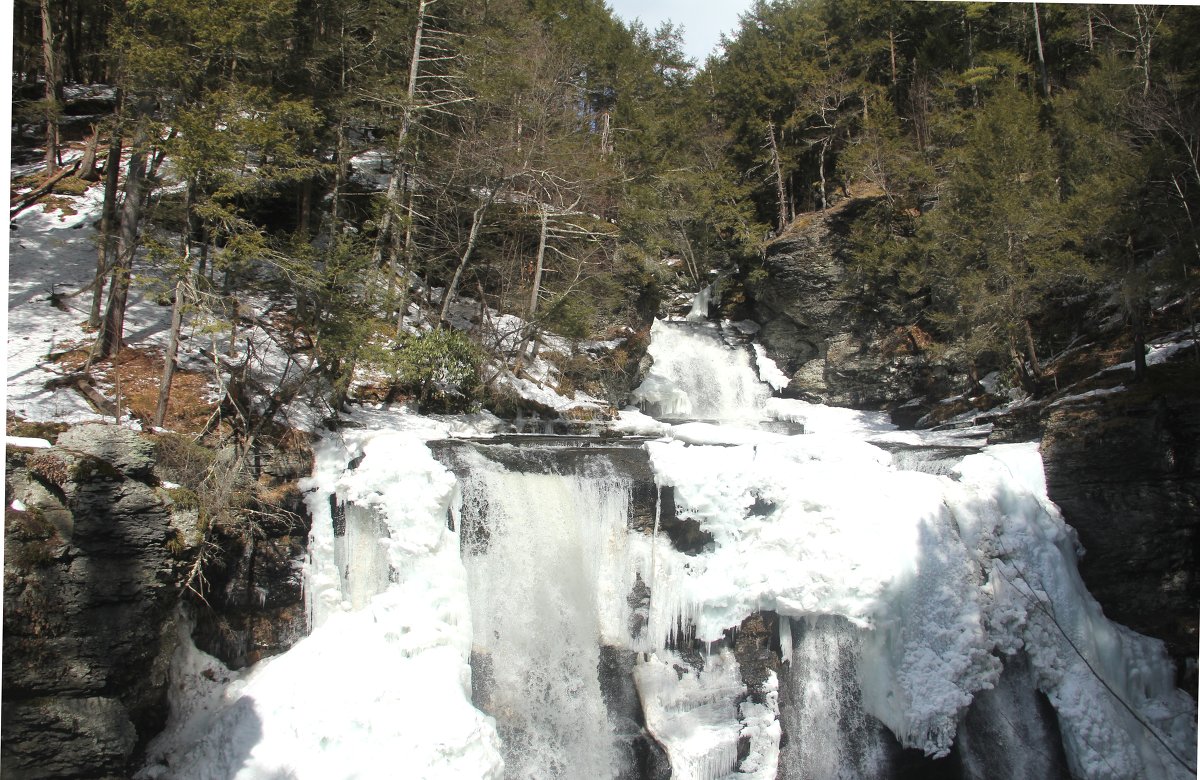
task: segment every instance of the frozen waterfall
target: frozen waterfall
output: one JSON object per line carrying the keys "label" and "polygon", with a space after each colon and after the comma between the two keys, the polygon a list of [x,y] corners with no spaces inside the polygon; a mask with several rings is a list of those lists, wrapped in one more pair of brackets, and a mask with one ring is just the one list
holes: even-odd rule
{"label": "frozen waterfall", "polygon": [[[151,747],[143,778],[558,778],[782,780],[913,777],[1012,780],[1055,778],[1177,780],[1195,776],[1196,704],[1175,686],[1164,646],[1108,621],[1077,575],[1075,535],[1047,498],[1037,446],[937,440],[893,431],[884,416],[772,398],[767,379],[779,372],[744,337],[709,322],[689,321],[653,325],[653,370],[633,398],[659,420],[630,412],[618,425],[624,438],[452,438],[447,424],[416,417],[392,418],[393,430],[351,429],[325,439],[308,490],[314,521],[306,570],[312,633],[290,652],[233,674],[186,644],[175,661],[176,690],[171,727]],[[779,432],[763,421],[785,421],[806,433]]]}
{"label": "frozen waterfall", "polygon": [[629,508],[629,484],[608,469],[584,475],[513,472],[477,454],[467,461],[458,519],[469,536],[464,552],[472,610],[476,703],[497,720],[509,777],[542,780],[573,777],[612,778],[619,774],[614,727],[610,724],[598,674],[601,643],[606,634],[625,633],[628,609],[625,598],[634,583],[625,564],[626,525]]}
{"label": "frozen waterfall", "polygon": [[654,417],[711,420],[755,419],[761,415],[761,408],[770,396],[770,389],[756,374],[751,364],[751,353],[744,347],[727,345],[719,327],[712,323],[693,320],[691,316],[687,322],[665,322],[657,319],[652,326],[649,353],[654,363],[643,384],[633,392],[633,400]]}

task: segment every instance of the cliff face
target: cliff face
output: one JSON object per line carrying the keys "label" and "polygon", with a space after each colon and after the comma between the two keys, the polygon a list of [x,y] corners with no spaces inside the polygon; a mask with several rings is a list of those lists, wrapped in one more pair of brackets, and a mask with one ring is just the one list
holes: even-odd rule
{"label": "cliff face", "polygon": [[[179,608],[204,534],[195,495],[172,484],[164,437],[151,437],[112,425],[81,425],[61,433],[52,449],[9,449],[6,457],[4,589],[3,710],[0,731],[0,776],[6,780],[45,778],[128,778],[137,770],[145,744],[164,727],[168,714],[167,675],[178,637]],[[299,561],[307,541],[308,521],[292,480],[312,472],[311,452],[304,446],[266,449],[260,462],[246,465],[279,510],[248,515],[253,525],[209,529],[204,569],[206,603],[192,609],[196,643],[235,668],[288,648],[303,634],[305,622]]]}
{"label": "cliff face", "polygon": [[1147,383],[1117,394],[1073,400],[1050,407],[1044,416],[1042,446],[1049,497],[1061,508],[1067,521],[1076,529],[1086,553],[1080,564],[1080,574],[1109,617],[1142,633],[1164,639],[1181,672],[1180,686],[1196,695],[1197,606],[1200,601],[1196,572],[1200,519],[1200,399],[1194,392],[1200,373],[1194,364],[1152,367]]}
{"label": "cliff face", "polygon": [[751,274],[746,284],[751,316],[764,327],[759,337],[781,369],[793,379],[788,392],[840,406],[893,410],[912,399],[936,400],[960,391],[965,383],[964,373],[932,359],[923,351],[923,335],[912,323],[892,320],[884,312],[869,310],[857,303],[850,288],[844,246],[849,227],[875,202],[871,199],[850,199],[823,213],[808,215],[768,247],[761,273]]}
{"label": "cliff face", "polygon": [[[153,445],[132,431],[92,424],[63,432],[56,447],[48,450],[9,451],[7,459],[3,703],[3,778],[57,778],[128,777],[137,749],[160,728],[167,714],[166,675],[174,645],[176,608],[187,554],[188,517],[172,511],[169,497],[153,477]],[[23,503],[25,511],[11,509],[14,499]]]}

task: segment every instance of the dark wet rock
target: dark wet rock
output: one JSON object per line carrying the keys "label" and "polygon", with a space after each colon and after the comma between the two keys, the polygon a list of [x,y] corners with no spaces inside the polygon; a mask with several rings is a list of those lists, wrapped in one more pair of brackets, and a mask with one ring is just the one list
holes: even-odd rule
{"label": "dark wet rock", "polygon": [[1179,686],[1196,695],[1197,607],[1200,597],[1196,574],[1197,528],[1200,523],[1200,398],[1195,395],[1196,366],[1159,367],[1145,384],[1126,391],[1059,402],[1046,411],[1042,449],[1049,497],[1062,509],[1065,518],[1076,530],[1085,553],[1080,563],[1080,574],[1108,617],[1137,631],[1163,639],[1183,674]]}
{"label": "dark wet rock", "polygon": [[765,611],[752,614],[742,622],[731,638],[733,650],[738,663],[743,682],[746,686],[750,700],[760,704],[767,704],[767,691],[766,684],[771,674],[781,675],[779,628],[779,618],[775,612]]}
{"label": "dark wet rock", "polygon": [[854,408],[894,410],[917,398],[930,402],[962,390],[967,381],[962,369],[932,358],[926,350],[928,337],[910,322],[888,317],[887,311],[863,308],[849,282],[845,239],[855,221],[876,204],[875,198],[850,199],[823,213],[804,216],[768,247],[761,271],[750,274],[744,285],[752,318],[762,326],[760,337],[770,356],[792,380],[785,394]]}
{"label": "dark wet rock", "polygon": [[1005,659],[1003,672],[993,688],[977,691],[959,726],[955,747],[963,767],[963,776],[968,780],[985,780],[989,778],[1018,778],[1035,777],[1046,780],[1069,780],[1070,776],[1057,715],[1048,698],[1038,690],[1026,656],[1021,652]]}

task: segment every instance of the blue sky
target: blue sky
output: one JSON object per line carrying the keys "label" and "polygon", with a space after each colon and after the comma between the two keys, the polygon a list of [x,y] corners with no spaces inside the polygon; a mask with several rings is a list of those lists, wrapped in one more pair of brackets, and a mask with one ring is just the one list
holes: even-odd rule
{"label": "blue sky", "polygon": [[608,4],[620,18],[629,22],[638,17],[651,32],[662,22],[668,19],[684,27],[685,52],[702,66],[706,57],[718,43],[720,34],[732,32],[737,26],[738,16],[750,7],[752,0],[608,0]]}

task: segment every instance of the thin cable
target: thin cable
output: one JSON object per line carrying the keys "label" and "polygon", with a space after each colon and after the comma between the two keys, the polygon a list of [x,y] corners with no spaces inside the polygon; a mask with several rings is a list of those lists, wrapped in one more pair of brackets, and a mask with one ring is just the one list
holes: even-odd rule
{"label": "thin cable", "polygon": [[[1036,596],[1031,585],[1015,560],[1010,560],[1011,564],[1019,573],[1029,592],[1023,592],[1012,579],[1008,577],[1000,566],[993,566],[1014,589],[1043,612],[1058,630],[1071,648],[1101,685],[1124,707],[1137,722],[1145,728],[1166,751],[1173,758],[1192,774],[1196,774],[1196,767],[1192,766],[1169,745],[1152,725],[1143,719],[1141,715],[1116,692],[1099,673],[1075,643],[1043,601]],[[1009,556],[1002,540],[997,539],[1002,551]]]}

